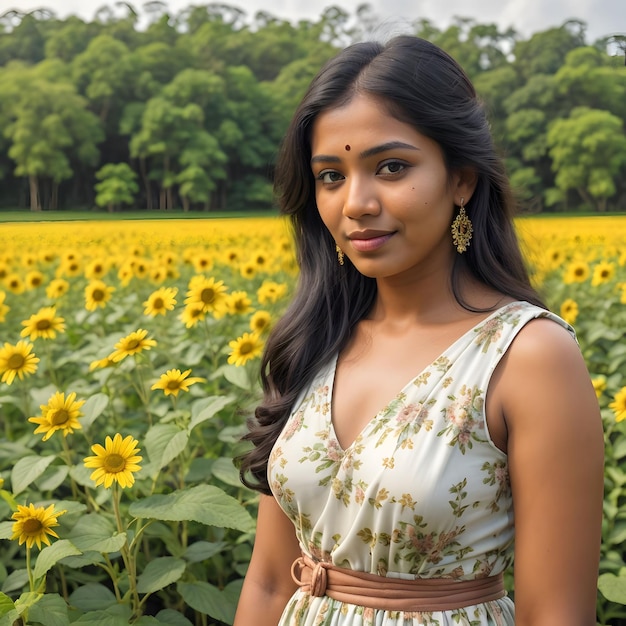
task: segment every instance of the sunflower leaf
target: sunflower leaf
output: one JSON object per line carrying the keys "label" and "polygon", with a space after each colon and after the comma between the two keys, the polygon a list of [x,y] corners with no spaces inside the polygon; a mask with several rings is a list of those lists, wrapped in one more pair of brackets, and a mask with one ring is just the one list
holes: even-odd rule
{"label": "sunflower leaf", "polygon": [[13,490],[13,494],[17,495],[23,491],[35,480],[43,474],[46,469],[56,458],[53,454],[46,456],[29,456],[19,459],[14,466],[11,475],[11,482]]}
{"label": "sunflower leaf", "polygon": [[42,549],[37,558],[34,569],[34,577],[38,579],[44,576],[57,562],[66,557],[79,555],[82,552],[68,540],[58,540],[51,545]]}
{"label": "sunflower leaf", "polygon": [[67,605],[63,598],[57,594],[44,594],[35,605],[30,608],[28,614],[29,622],[42,624],[45,626],[69,626],[68,610]]}
{"label": "sunflower leaf", "polygon": [[220,489],[211,485],[199,485],[185,490],[181,490],[165,495],[154,495],[135,502],[130,505],[129,514],[137,518],[148,519],[156,519],[166,521],[195,521],[206,525],[239,530],[249,533],[254,527],[254,521],[243,505]]}
{"label": "sunflower leaf", "polygon": [[143,594],[156,592],[179,580],[183,574],[186,568],[186,564],[184,560],[173,557],[161,557],[153,560],[148,563],[139,577],[138,576],[137,585],[138,592]]}
{"label": "sunflower leaf", "polygon": [[164,467],[174,459],[185,449],[189,439],[189,434],[186,430],[182,430],[174,424],[156,424],[146,433],[145,440],[145,446],[151,461],[154,465],[154,469],[157,471]]}
{"label": "sunflower leaf", "polygon": [[80,419],[81,426],[87,430],[91,425],[103,412],[109,404],[109,399],[107,395],[103,393],[97,393],[88,398],[82,408],[83,415]]}
{"label": "sunflower leaf", "polygon": [[191,420],[188,429],[190,431],[201,423],[213,417],[222,409],[235,399],[231,396],[214,396],[197,401],[192,407]]}

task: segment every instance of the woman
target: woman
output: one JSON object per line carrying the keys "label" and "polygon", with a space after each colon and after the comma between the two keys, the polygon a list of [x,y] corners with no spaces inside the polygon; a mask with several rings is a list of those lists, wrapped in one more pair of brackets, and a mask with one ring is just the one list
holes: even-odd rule
{"label": "woman", "polygon": [[[255,445],[241,467],[244,482],[262,492],[255,546],[236,615],[235,626],[451,625],[594,626],[603,483],[603,437],[596,398],[570,326],[547,310],[530,285],[514,233],[509,185],[494,148],[485,114],[466,75],[446,53],[424,40],[403,35],[384,45],[364,42],[345,49],[318,73],[293,118],[277,166],[276,186],[282,210],[292,218],[301,272],[296,298],[268,341],[262,369],[265,396],[247,438]],[[514,560],[514,605],[503,589],[502,574]]]}

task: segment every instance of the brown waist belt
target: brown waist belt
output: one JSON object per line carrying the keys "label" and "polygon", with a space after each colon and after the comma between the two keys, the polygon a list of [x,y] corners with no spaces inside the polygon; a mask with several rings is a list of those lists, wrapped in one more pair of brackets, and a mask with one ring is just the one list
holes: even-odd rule
{"label": "brown waist belt", "polygon": [[326,596],[339,601],[375,609],[393,611],[414,611],[421,612],[450,610],[499,599],[506,595],[502,574],[477,579],[457,581],[443,578],[429,579],[408,579],[390,578],[337,567],[330,563],[315,561],[305,554],[294,561],[291,572],[294,580],[305,592],[317,597]]}

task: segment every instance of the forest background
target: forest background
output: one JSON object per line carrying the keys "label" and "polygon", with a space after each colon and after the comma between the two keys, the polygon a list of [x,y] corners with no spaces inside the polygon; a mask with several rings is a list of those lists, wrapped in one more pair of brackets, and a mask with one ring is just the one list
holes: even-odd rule
{"label": "forest background", "polygon": [[[173,15],[161,1],[144,3],[142,15],[126,1],[102,7],[89,22],[74,16],[62,20],[46,9],[23,13],[13,10],[0,15],[0,210],[126,210],[243,211],[272,209],[272,167],[276,151],[294,108],[317,69],[341,47],[377,34],[378,17],[366,3],[351,14],[338,7],[327,7],[316,21],[302,20],[294,24],[262,11],[250,18],[237,7],[217,3],[189,7]],[[614,35],[587,42],[585,23],[575,19],[525,38],[511,29],[502,32],[495,24],[481,24],[470,18],[456,18],[448,28],[440,29],[427,19],[415,20],[409,30],[436,43],[462,62],[489,110],[496,142],[503,155],[524,212],[602,212],[623,210],[626,205],[626,35]]]}

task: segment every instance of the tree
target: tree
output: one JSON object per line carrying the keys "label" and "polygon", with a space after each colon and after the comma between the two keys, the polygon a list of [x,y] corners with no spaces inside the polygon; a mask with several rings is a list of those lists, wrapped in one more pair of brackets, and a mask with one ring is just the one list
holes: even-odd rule
{"label": "tree", "polygon": [[121,204],[133,204],[135,196],[139,189],[136,180],[137,176],[127,163],[118,163],[116,164],[107,164],[98,170],[96,177],[100,182],[95,185],[96,195],[95,201],[98,206],[102,207],[106,206],[109,212],[117,210]]}
{"label": "tree", "polygon": [[580,107],[573,111],[569,118],[555,121],[548,130],[547,141],[556,176],[555,181],[557,187],[563,194],[571,189],[576,190],[587,205],[599,211],[606,211],[608,199],[616,193],[618,177],[624,178],[626,163],[626,137],[624,133],[623,120],[606,111]]}

